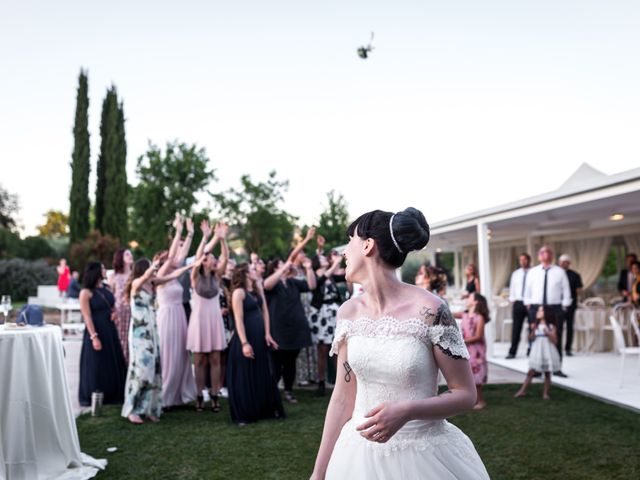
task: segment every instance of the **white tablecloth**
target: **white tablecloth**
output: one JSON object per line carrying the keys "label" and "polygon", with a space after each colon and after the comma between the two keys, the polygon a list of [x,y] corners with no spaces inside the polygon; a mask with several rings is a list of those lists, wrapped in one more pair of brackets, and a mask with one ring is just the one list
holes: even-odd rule
{"label": "white tablecloth", "polygon": [[85,479],[94,477],[98,471],[106,466],[106,460],[97,460],[81,453],[76,426],[68,393],[60,328],[56,326],[30,327],[19,329],[6,329],[4,325],[0,325],[0,479]]}

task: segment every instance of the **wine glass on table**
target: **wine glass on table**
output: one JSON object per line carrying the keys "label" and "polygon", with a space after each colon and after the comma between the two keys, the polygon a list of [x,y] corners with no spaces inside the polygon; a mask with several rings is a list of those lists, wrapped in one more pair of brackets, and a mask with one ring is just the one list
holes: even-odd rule
{"label": "wine glass on table", "polygon": [[1,310],[4,316],[4,322],[2,323],[6,323],[8,315],[11,310],[12,306],[11,305],[11,297],[8,295],[2,295],[0,302],[0,312]]}

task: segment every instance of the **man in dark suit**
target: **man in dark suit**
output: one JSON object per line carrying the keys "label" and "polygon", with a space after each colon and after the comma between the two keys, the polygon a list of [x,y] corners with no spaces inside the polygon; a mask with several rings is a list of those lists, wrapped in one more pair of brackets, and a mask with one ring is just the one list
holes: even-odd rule
{"label": "man in dark suit", "polygon": [[[581,276],[575,271],[570,269],[571,259],[569,255],[564,254],[559,257],[559,264],[566,272],[569,282],[572,300],[572,304],[565,311],[565,319],[567,330],[565,348],[565,354],[568,356],[572,356],[573,329],[575,314],[577,307],[577,298],[583,287]],[[558,348],[561,349],[562,347],[561,343],[562,339],[558,337]]]}
{"label": "man in dark suit", "polygon": [[633,263],[638,261],[637,255],[633,253],[629,253],[626,257],[626,262],[627,268],[622,270],[621,270],[620,274],[617,288],[620,293],[623,297],[626,302],[629,299],[630,291],[632,285],[635,280],[631,271],[631,266]]}

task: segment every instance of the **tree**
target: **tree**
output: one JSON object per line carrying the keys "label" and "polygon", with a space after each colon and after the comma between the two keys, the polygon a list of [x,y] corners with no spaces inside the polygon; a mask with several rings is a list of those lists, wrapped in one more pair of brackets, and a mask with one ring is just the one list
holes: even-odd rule
{"label": "tree", "polygon": [[17,195],[10,193],[0,185],[0,227],[14,232],[18,227],[17,215],[19,210],[19,204]]}
{"label": "tree", "polygon": [[142,251],[150,255],[167,248],[168,242],[169,227],[177,210],[185,214],[190,214],[197,201],[196,194],[206,188],[211,182],[216,180],[215,170],[208,170],[209,159],[204,148],[175,141],[167,144],[164,154],[158,146],[150,144],[147,152],[138,159],[136,172],[140,182],[133,188],[130,196],[132,237],[137,241]]}
{"label": "tree", "polygon": [[112,86],[108,91],[103,103],[100,131],[101,135],[101,144],[97,170],[96,200],[95,211],[95,227],[104,234],[115,236],[124,242],[127,236],[127,191],[126,166],[126,142],[125,138],[123,104],[119,103],[116,87]]}
{"label": "tree", "polygon": [[349,225],[349,218],[348,207],[343,195],[332,190],[327,193],[327,205],[324,211],[320,215],[318,225],[318,234],[323,236],[326,241],[325,250],[329,251],[330,249],[347,243],[348,239],[346,235],[346,231]]}
{"label": "tree", "polygon": [[267,181],[254,183],[248,175],[242,175],[240,182],[242,187],[238,190],[232,188],[224,192],[213,195],[219,211],[231,224],[237,230],[238,234],[245,242],[245,247],[249,252],[256,251],[264,258],[279,257],[285,257],[290,250],[296,218],[282,209],[279,205],[284,199],[284,194],[288,188],[288,181],[277,181],[276,172],[272,170]]}
{"label": "tree", "polygon": [[128,188],[126,170],[126,145],[123,104],[119,103],[115,112],[116,118],[114,139],[108,138],[108,144],[113,143],[113,156],[108,158],[105,175],[106,181],[104,192],[104,204],[102,225],[104,234],[110,235],[119,239],[122,243],[126,243],[128,231],[127,208],[127,192]]}
{"label": "tree", "polygon": [[69,232],[69,217],[61,211],[55,210],[49,210],[44,215],[46,220],[44,224],[37,227],[39,235],[45,237],[59,237],[67,235]]}
{"label": "tree", "polygon": [[102,263],[106,266],[110,266],[115,252],[121,245],[118,239],[108,235],[102,235],[98,230],[92,230],[83,241],[79,242],[71,247],[69,256],[71,268],[79,271],[82,276],[87,264],[92,261],[98,261]]}
{"label": "tree", "polygon": [[81,70],[79,77],[77,93],[75,120],[73,131],[74,139],[74,146],[71,165],[72,171],[72,183],[70,193],[69,226],[70,242],[74,243],[85,238],[90,229],[89,218],[90,203],[89,196],[90,150],[88,123],[88,109],[89,105],[88,90],[88,79],[85,71]]}

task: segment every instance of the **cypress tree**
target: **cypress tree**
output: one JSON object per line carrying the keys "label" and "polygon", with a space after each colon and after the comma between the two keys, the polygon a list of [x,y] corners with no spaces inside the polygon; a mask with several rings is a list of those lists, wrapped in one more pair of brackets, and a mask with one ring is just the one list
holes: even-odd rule
{"label": "cypress tree", "polygon": [[114,88],[107,89],[107,93],[102,105],[101,122],[100,127],[101,143],[97,166],[96,200],[95,201],[95,223],[94,227],[102,233],[104,232],[105,194],[107,180],[106,173],[106,168],[110,157],[109,140],[112,136],[113,128],[110,124],[110,113],[112,109]]}
{"label": "cypress tree", "polygon": [[103,224],[104,233],[119,238],[123,245],[127,239],[127,187],[126,164],[126,145],[123,104],[117,102],[117,95],[114,89],[115,111],[109,113],[110,125],[114,124],[114,130],[110,134],[109,142],[110,150],[113,154],[109,159],[106,166],[106,183],[104,193],[105,198]]}
{"label": "cypress tree", "polygon": [[88,109],[89,105],[88,90],[88,78],[85,71],[81,69],[78,81],[75,121],[73,130],[74,142],[71,165],[72,171],[72,183],[70,193],[69,226],[70,236],[70,243],[73,244],[86,238],[90,228],[89,221],[90,204],[89,197],[90,147],[88,125]]}

